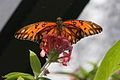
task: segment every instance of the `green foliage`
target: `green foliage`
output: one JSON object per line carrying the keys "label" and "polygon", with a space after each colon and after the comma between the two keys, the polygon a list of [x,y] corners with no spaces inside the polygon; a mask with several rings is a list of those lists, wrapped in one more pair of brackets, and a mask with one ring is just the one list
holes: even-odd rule
{"label": "green foliage", "polygon": [[[81,67],[72,73],[66,72],[56,72],[56,74],[62,74],[71,76],[75,78],[75,80],[109,80],[110,77],[110,80],[120,80],[120,70],[119,72],[120,68],[120,41],[119,41],[114,45],[113,46],[110,50],[109,49],[102,61],[99,67],[97,67],[97,64],[95,64],[91,63],[93,67],[93,69],[92,70],[88,72],[88,71]],[[41,70],[41,64],[37,56],[34,52],[30,51],[30,64],[34,74],[34,76],[31,75],[26,73],[17,72],[13,72],[8,74],[2,77],[6,79],[4,80],[50,80],[49,78],[43,77],[44,74],[47,69],[46,65],[49,63],[50,64],[52,62],[56,62],[58,58],[59,54],[55,51],[54,50],[49,54],[48,58],[48,62],[45,63]]]}
{"label": "green foliage", "polygon": [[109,80],[109,77],[114,73],[119,70],[120,70],[120,41],[118,41],[107,53],[104,58],[100,65],[100,67],[99,67],[95,77],[94,80]]}
{"label": "green foliage", "polygon": [[24,80],[20,75],[17,80]]}
{"label": "green foliage", "polygon": [[88,72],[87,70],[82,67],[79,68],[72,73],[68,72],[55,72],[58,74],[62,74],[72,76],[76,79],[74,80],[93,80],[96,73],[97,69],[98,68],[96,64],[91,63],[91,64],[93,68],[92,70]]}
{"label": "green foliage", "polygon": [[30,64],[33,71],[35,77],[38,77],[39,73],[40,75],[41,69],[41,64],[36,54],[32,51],[30,51]]}
{"label": "green foliage", "polygon": [[116,73],[112,75],[112,79],[110,80],[120,80],[120,73]]}
{"label": "green foliage", "polygon": [[6,79],[4,80],[34,80],[34,77],[31,75],[26,73],[16,72],[12,72],[8,74],[2,77]]}
{"label": "green foliage", "polygon": [[51,79],[44,77],[39,77],[38,80],[51,80]]}
{"label": "green foliage", "polygon": [[93,80],[97,71],[98,67],[97,68],[97,64],[91,63],[91,64],[93,67],[93,69],[89,72],[88,73],[86,76],[87,80]]}
{"label": "green foliage", "polygon": [[56,50],[52,50],[49,54],[48,58],[49,62],[57,62],[59,55],[59,54]]}
{"label": "green foliage", "polygon": [[85,70],[85,69],[81,67],[74,72],[73,73],[59,72],[56,74],[63,74],[71,76],[73,76],[77,79],[75,80],[109,80],[110,77],[112,78],[110,80],[119,80],[120,78],[120,70],[119,72],[120,68],[120,41],[119,41],[114,45],[113,46],[106,54],[104,58],[99,67],[97,67],[97,64],[95,64],[91,63],[93,67],[93,69],[89,72]]}
{"label": "green foliage", "polygon": [[80,76],[75,73],[65,72],[55,72],[55,74],[60,74],[67,75],[75,77],[76,80],[81,80],[81,78],[79,77]]}

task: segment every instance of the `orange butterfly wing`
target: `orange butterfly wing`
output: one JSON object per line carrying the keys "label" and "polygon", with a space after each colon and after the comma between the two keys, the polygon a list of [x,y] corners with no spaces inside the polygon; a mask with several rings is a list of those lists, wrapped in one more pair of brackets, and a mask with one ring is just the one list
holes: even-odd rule
{"label": "orange butterfly wing", "polygon": [[43,35],[48,34],[52,34],[54,31],[56,24],[57,23],[51,22],[36,22],[38,23],[31,24],[24,27],[19,30],[19,31],[15,33],[15,38],[23,40],[29,40],[35,42],[40,42],[41,38],[42,40]]}
{"label": "orange butterfly wing", "polygon": [[16,31],[15,37],[18,39],[25,40],[29,40],[34,42],[38,42],[39,43],[42,39],[43,35],[49,34],[52,35],[62,36],[67,38],[71,43],[71,44],[75,43],[81,39],[81,38],[92,35],[100,33],[102,30],[102,28],[98,25],[92,22],[83,20],[69,20],[67,21],[63,21],[65,22],[61,23],[61,26],[58,26],[57,23],[53,22],[39,22],[32,24],[26,26],[21,29],[17,32]]}
{"label": "orange butterfly wing", "polygon": [[69,41],[72,41],[70,42],[75,43],[82,38],[84,38],[84,37],[96,34],[100,33],[102,30],[102,28],[98,25],[92,22],[83,20],[68,20],[70,21],[66,21],[64,22],[64,26],[65,26],[63,31],[63,35],[67,35],[65,36],[68,37]]}

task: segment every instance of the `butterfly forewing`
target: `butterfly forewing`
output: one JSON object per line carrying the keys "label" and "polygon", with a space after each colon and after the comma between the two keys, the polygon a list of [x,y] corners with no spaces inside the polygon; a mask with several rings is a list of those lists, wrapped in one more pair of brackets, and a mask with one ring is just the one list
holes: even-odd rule
{"label": "butterfly forewing", "polygon": [[[71,35],[69,36],[73,37],[71,36],[75,37],[76,40],[75,41],[76,42],[82,38],[88,36],[100,33],[102,30],[102,28],[98,25],[94,23],[89,21],[79,20],[68,20],[70,21],[66,21],[64,22],[65,28],[69,29],[67,30],[71,32]],[[73,42],[74,43],[74,39]]]}
{"label": "butterfly forewing", "polygon": [[40,41],[38,40],[42,39],[43,35],[47,34],[48,32],[49,31],[53,29],[56,25],[56,23],[52,22],[36,22],[38,23],[31,24],[24,27],[17,32],[15,34],[15,38],[23,40],[37,41]]}

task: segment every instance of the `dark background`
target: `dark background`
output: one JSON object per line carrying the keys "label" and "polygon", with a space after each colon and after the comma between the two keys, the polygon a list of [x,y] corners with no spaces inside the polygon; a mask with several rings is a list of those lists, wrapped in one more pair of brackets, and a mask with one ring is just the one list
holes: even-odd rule
{"label": "dark background", "polygon": [[[56,21],[57,16],[58,17],[62,17],[64,21],[65,20],[72,19],[76,19],[80,14],[84,8],[85,6],[89,1],[90,0],[23,0],[17,8],[0,33],[0,75],[4,75],[10,72],[15,72],[13,71],[22,72],[28,72],[32,74],[32,73],[29,62],[29,49],[33,51],[39,56],[40,51],[39,46],[38,44],[28,41],[24,41],[18,40],[14,38],[14,33],[21,28],[26,25],[32,23],[40,21]],[[45,61],[45,59],[44,58],[40,58],[40,59],[43,65]]]}

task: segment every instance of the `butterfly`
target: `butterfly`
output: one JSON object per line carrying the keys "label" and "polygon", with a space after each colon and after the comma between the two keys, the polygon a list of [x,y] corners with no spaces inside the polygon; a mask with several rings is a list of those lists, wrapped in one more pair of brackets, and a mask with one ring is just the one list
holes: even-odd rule
{"label": "butterfly", "polygon": [[31,24],[26,26],[22,28],[18,31],[15,34],[15,38],[22,40],[29,40],[31,41],[40,43],[44,35],[52,35],[61,36],[67,38],[71,43],[72,44],[76,43],[78,41],[82,38],[92,35],[100,33],[102,30],[102,28],[97,24],[90,21],[80,20],[71,20],[63,21],[62,18],[58,17],[56,20],[56,22],[51,22],[43,21]]}

